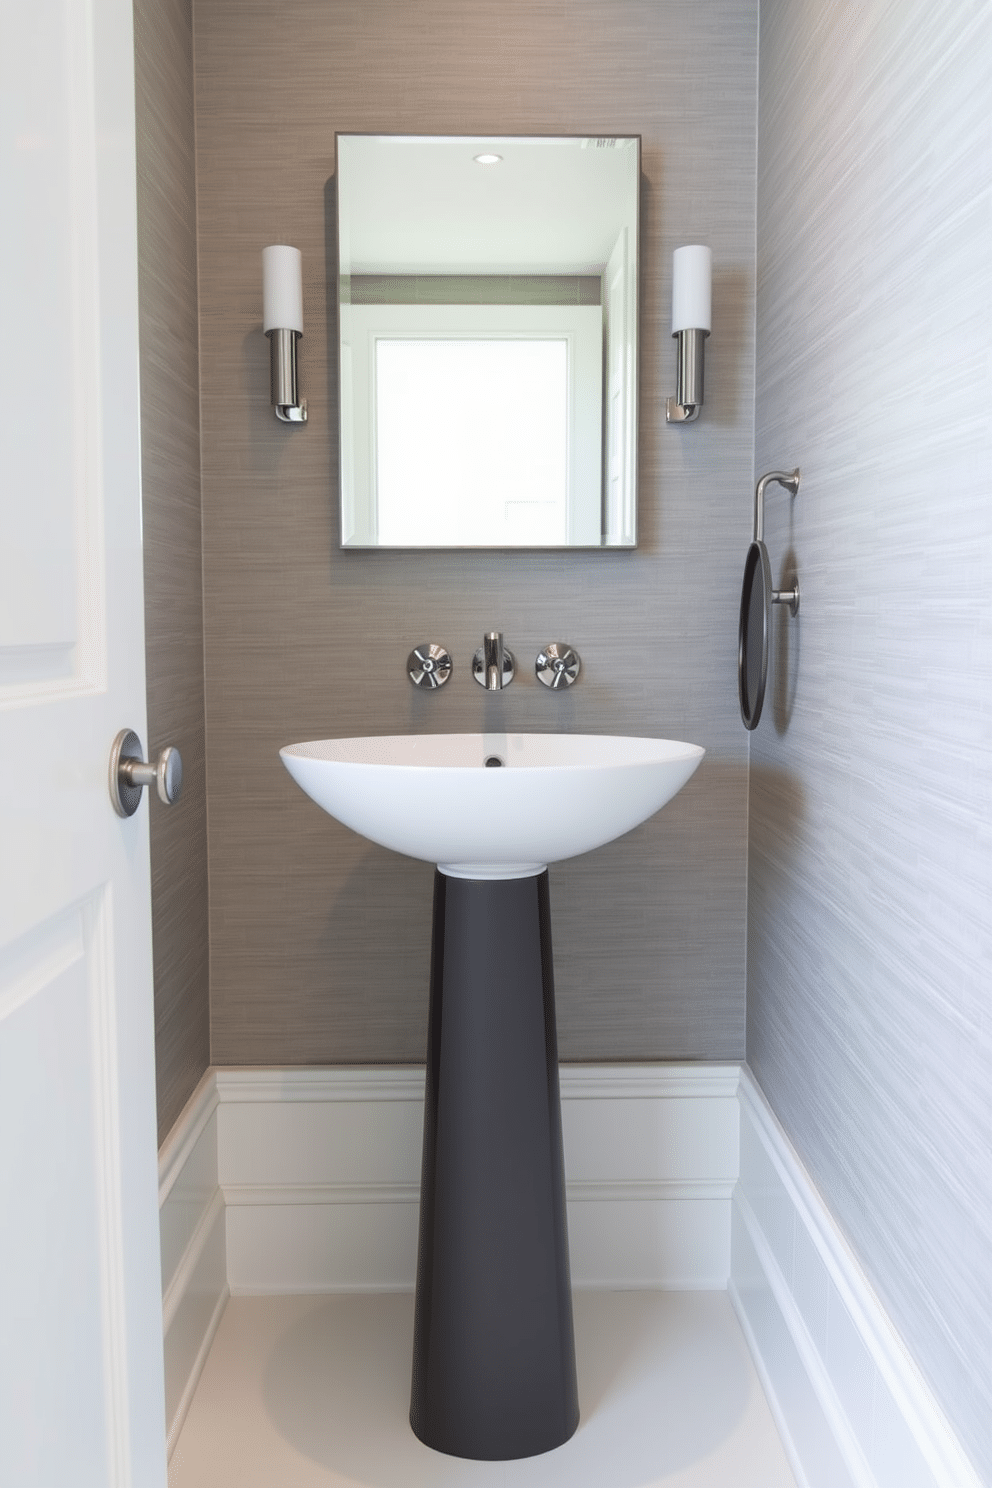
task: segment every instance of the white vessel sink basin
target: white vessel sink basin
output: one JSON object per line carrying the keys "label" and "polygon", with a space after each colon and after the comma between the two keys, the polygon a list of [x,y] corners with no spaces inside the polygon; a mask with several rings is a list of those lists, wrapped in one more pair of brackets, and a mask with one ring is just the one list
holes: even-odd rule
{"label": "white vessel sink basin", "polygon": [[[691,778],[705,751],[700,746],[671,740],[580,735],[476,734],[335,738],[284,747],[279,754],[293,778],[324,810],[361,835],[394,851],[434,863],[448,876],[477,879],[519,878],[539,873],[550,863],[591,850],[631,830],[659,810]],[[484,765],[492,757],[502,762],[499,768]]]}

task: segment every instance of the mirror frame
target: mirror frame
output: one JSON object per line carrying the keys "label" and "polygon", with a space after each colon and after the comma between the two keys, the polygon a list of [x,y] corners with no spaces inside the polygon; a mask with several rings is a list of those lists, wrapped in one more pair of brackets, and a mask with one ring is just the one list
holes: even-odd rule
{"label": "mirror frame", "polygon": [[[415,131],[387,133],[367,130],[335,131],[334,293],[337,388],[337,420],[338,442],[337,472],[338,546],[342,552],[492,552],[529,554],[581,552],[634,552],[639,546],[639,439],[640,435],[642,260],[642,138],[641,134],[551,133],[501,133],[458,135],[449,134],[427,135]],[[345,448],[341,319],[341,231],[340,140],[351,138],[376,138],[404,140],[481,142],[543,140],[621,139],[634,141],[636,154],[632,240],[634,247],[634,270],[631,277],[634,299],[633,325],[635,334],[631,373],[632,385],[627,438],[629,473],[624,488],[629,491],[630,538],[623,542],[608,542],[603,535],[599,543],[547,544],[478,544],[410,545],[348,542],[344,535],[344,476]],[[605,422],[606,381],[605,368],[601,400],[603,407],[603,432],[601,442],[600,496],[601,509],[605,505],[607,446]]]}

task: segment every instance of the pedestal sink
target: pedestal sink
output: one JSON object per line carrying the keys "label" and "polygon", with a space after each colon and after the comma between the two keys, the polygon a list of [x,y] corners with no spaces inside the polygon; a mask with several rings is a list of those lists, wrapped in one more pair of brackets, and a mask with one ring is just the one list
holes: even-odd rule
{"label": "pedestal sink", "polygon": [[549,1451],[565,1442],[579,1424],[566,1225],[547,865],[612,841],[658,811],[694,773],[705,751],[698,746],[669,740],[571,735],[469,734],[331,739],[288,746],[279,752],[292,777],[325,811],[375,843],[436,864],[411,1421],[418,1438],[443,1453],[482,1460],[506,1460]]}

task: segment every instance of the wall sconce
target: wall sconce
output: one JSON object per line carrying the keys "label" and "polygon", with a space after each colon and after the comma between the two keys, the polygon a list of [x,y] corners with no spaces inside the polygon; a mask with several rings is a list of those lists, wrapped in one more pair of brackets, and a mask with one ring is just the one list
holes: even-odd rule
{"label": "wall sconce", "polygon": [[263,285],[263,329],[270,342],[271,401],[278,419],[285,422],[302,423],[307,421],[307,404],[298,397],[297,368],[297,343],[303,332],[302,301],[302,262],[300,250],[289,246],[275,245],[262,249]]}
{"label": "wall sconce", "polygon": [[711,251],[707,246],[691,245],[676,249],[673,256],[673,312],[672,335],[678,340],[677,361],[677,395],[667,400],[666,421],[677,423],[695,421],[703,401],[704,341],[711,331]]}

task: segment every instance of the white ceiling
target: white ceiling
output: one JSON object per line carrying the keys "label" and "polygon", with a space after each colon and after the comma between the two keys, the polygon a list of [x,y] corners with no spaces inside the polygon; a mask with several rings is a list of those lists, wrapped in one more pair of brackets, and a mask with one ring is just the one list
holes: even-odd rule
{"label": "white ceiling", "polygon": [[[636,228],[638,152],[636,139],[624,140],[619,147],[598,147],[579,138],[507,137],[338,136],[338,191],[341,268],[343,273],[601,273],[622,227]],[[499,165],[481,167],[472,157],[488,150],[504,157]]]}

